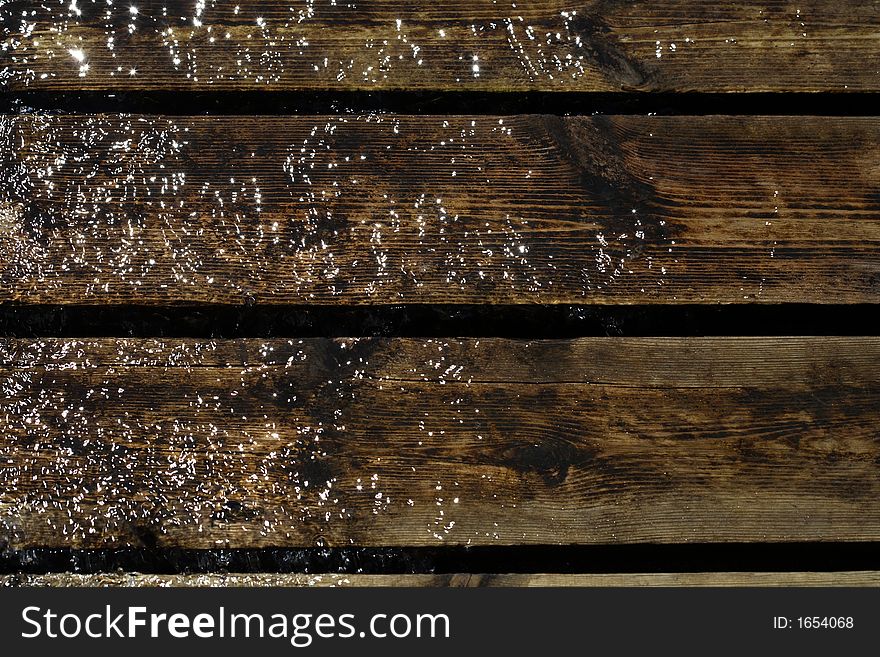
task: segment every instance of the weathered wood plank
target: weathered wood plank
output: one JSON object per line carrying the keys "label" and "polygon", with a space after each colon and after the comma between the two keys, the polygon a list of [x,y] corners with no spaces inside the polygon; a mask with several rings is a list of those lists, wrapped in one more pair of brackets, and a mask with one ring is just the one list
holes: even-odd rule
{"label": "weathered wood plank", "polygon": [[149,575],[133,573],[115,573],[84,575],[66,573],[39,575],[0,575],[0,587],[298,587],[370,587],[375,586],[434,587],[572,587],[687,586],[735,587],[816,586],[829,587],[880,586],[880,571],[846,571],[842,572],[745,572],[598,574],[466,574],[434,575],[288,574],[210,574],[188,575]]}
{"label": "weathered wood plank", "polygon": [[730,91],[877,91],[880,87],[880,13],[874,0],[772,0],[704,3],[681,0],[543,0],[523,4],[490,0],[444,0],[417,7],[398,0],[365,0],[355,3],[283,3],[267,0],[242,5],[144,0],[132,10],[127,2],[114,6],[88,0],[43,2],[11,0],[0,5],[4,60],[0,82],[13,89],[100,90],[151,89],[402,89]]}
{"label": "weathered wood plank", "polygon": [[9,548],[154,546],[163,547],[381,546],[683,542],[867,541],[880,539],[880,417],[880,338],[588,338],[564,341],[368,339],[246,340],[204,342],[181,340],[3,340],[0,344],[0,384],[6,400],[0,418],[0,537]]}
{"label": "weathered wood plank", "polygon": [[0,300],[33,303],[295,303],[304,304],[475,303],[847,303],[880,301],[880,120],[871,118],[749,117],[358,116],[284,117],[8,116],[0,118]]}

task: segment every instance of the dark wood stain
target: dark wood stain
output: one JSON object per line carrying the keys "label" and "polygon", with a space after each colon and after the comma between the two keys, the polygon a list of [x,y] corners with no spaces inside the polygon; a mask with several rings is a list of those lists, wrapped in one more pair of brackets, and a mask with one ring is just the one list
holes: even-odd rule
{"label": "dark wood stain", "polygon": [[0,424],[5,440],[0,536],[13,549],[56,547],[215,548],[218,540],[227,547],[394,546],[877,540],[880,535],[877,404],[880,400],[880,341],[876,338],[591,338],[529,342],[497,339],[225,340],[3,340],[0,372],[8,400]]}
{"label": "dark wood stain", "polygon": [[0,301],[35,303],[144,304],[301,304],[490,303],[494,304],[875,303],[878,299],[880,225],[872,196],[880,186],[880,122],[871,118],[765,117],[336,116],[254,117],[97,116],[4,117],[1,157],[7,180],[0,194],[0,230],[4,237],[0,267]]}
{"label": "dark wood stain", "polygon": [[[877,34],[880,21],[874,4],[857,0],[794,2],[787,0],[745,0],[734,3],[697,3],[684,0],[597,0],[575,3],[552,0],[510,4],[483,0],[445,0],[418,7],[396,0],[314,5],[298,14],[284,3],[261,2],[258,7],[207,7],[197,15],[191,2],[141,2],[135,19],[122,6],[106,16],[105,9],[83,5],[81,17],[71,17],[66,6],[16,2],[0,15],[0,37],[9,45],[2,84],[13,90],[192,90],[280,89],[299,90],[403,89],[443,90],[702,91],[877,91]],[[83,63],[67,54],[72,42],[84,52]],[[27,23],[19,20],[22,5],[32,10]],[[115,39],[113,50],[107,48],[108,34]]]}
{"label": "dark wood stain", "polygon": [[[405,571],[431,570],[435,555],[507,548],[518,559],[528,550],[564,550],[704,549],[708,543],[733,552],[822,545],[834,551],[880,542],[880,337],[635,337],[522,340],[496,338],[328,338],[348,329],[318,330],[308,339],[254,339],[254,317],[287,317],[266,335],[297,335],[296,309],[398,313],[410,308],[512,308],[546,318],[569,306],[639,306],[650,317],[664,306],[739,304],[810,308],[866,309],[880,301],[880,118],[782,115],[800,98],[866,103],[880,88],[880,13],[875,2],[844,0],[697,2],[681,0],[543,0],[525,3],[449,0],[414,5],[395,0],[290,5],[267,1],[238,7],[144,0],[137,9],[104,6],[0,2],[1,82],[11,114],[0,115],[0,301],[29,328],[54,307],[62,317],[137,307],[142,315],[192,307],[228,318],[245,306],[251,318],[224,339],[0,338],[0,556],[43,573],[101,555],[112,574],[0,575],[1,586],[878,586],[878,572],[543,574],[460,573],[458,565],[434,575],[254,575],[274,552],[311,572],[315,554],[333,552],[349,572],[363,572],[345,551],[423,552]],[[172,562],[179,553],[208,564],[243,563],[242,574],[146,575],[129,572],[147,554],[153,572],[199,572]],[[727,97],[749,111],[776,96],[788,99],[770,115],[651,116],[652,111],[709,114]],[[590,103],[601,102],[630,115],[600,115]],[[166,97],[183,99],[176,109],[157,108]],[[222,107],[244,93],[248,105]]]}

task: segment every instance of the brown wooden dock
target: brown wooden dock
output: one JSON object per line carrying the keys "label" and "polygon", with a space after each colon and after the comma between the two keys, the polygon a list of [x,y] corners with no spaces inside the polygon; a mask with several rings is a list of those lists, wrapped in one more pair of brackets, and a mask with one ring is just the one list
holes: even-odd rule
{"label": "brown wooden dock", "polygon": [[880,20],[879,3],[831,0],[698,3],[683,0],[503,3],[449,0],[419,6],[392,1],[328,4],[142,2],[136,7],[14,1],[0,5],[0,584],[67,585],[878,585],[880,526],[880,347],[875,314],[880,295]]}

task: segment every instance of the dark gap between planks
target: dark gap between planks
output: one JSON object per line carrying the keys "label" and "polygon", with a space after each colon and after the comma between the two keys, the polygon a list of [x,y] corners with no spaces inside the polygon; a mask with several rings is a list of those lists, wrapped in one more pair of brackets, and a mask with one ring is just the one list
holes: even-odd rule
{"label": "dark gap between planks", "polygon": [[871,116],[880,114],[880,93],[748,93],[736,94],[691,92],[685,93],[503,92],[351,91],[254,91],[180,93],[175,91],[79,92],[0,92],[0,112],[117,113],[158,114],[172,116],[195,115],[274,115],[338,113],[388,113],[442,115],[482,115],[550,114],[571,115],[609,114],[636,115],[772,115]]}
{"label": "dark gap between planks", "polygon": [[555,339],[592,336],[657,337],[740,336],[878,336],[877,304],[815,306],[810,304],[683,306],[455,305],[333,306],[231,306],[217,305],[156,307],[129,305],[73,306],[0,304],[0,336],[20,338],[57,337],[170,337],[185,338],[356,337],[488,337],[534,339]]}
{"label": "dark gap between planks", "polygon": [[840,571],[880,569],[880,554],[875,543],[832,543],[749,543],[673,545],[533,546],[404,548],[225,549],[195,550],[160,548],[136,548],[112,550],[38,549],[0,552],[0,574],[43,574],[57,572],[72,572],[86,574],[120,571],[151,574],[210,573],[337,573],[341,574],[496,573],[610,573]]}

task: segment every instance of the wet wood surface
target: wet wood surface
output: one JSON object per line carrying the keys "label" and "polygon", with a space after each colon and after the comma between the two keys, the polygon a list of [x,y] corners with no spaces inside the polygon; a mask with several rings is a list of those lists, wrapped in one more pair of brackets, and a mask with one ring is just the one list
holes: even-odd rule
{"label": "wet wood surface", "polygon": [[239,340],[3,340],[0,346],[0,384],[7,402],[0,416],[0,536],[7,547],[212,547],[387,546],[816,541],[867,541],[880,539],[878,415],[880,400],[880,338],[586,338],[560,341],[375,339]]}
{"label": "wet wood surface", "polygon": [[23,574],[0,576],[0,587],[301,587],[524,587],[582,587],[677,586],[693,587],[706,586],[743,587],[810,586],[837,587],[880,586],[880,571],[846,571],[842,572],[725,572],[679,573],[591,574],[454,574],[390,575],[336,574],[230,574],[150,575],[131,573],[111,573],[92,575],[65,573],[38,575]]}
{"label": "wet wood surface", "polygon": [[102,3],[43,3],[13,0],[0,6],[4,63],[0,71],[0,83],[12,89],[72,90],[357,89],[651,91],[877,91],[880,86],[880,12],[876,1],[846,0],[770,0],[709,3],[680,0],[619,0],[511,2],[444,0],[419,6],[394,0],[366,0],[355,3],[282,3],[272,0],[218,6],[179,0],[106,6]]}
{"label": "wet wood surface", "polygon": [[870,118],[780,117],[511,116],[342,116],[253,117],[61,116],[3,116],[0,124],[0,301],[52,304],[134,303],[149,305],[208,302],[217,304],[570,303],[872,303],[880,300],[880,119]]}
{"label": "wet wood surface", "polygon": [[[150,313],[205,304],[208,314],[255,306],[287,313],[299,306],[333,307],[461,304],[518,310],[525,304],[636,306],[794,304],[822,313],[827,303],[858,311],[880,300],[880,118],[829,116],[701,116],[700,94],[742,100],[741,92],[822,92],[846,113],[880,87],[880,2],[621,0],[511,2],[444,0],[417,7],[397,0],[327,3],[99,2],[0,1],[0,84],[9,114],[0,115],[0,302],[24,314],[138,306]],[[856,542],[880,541],[880,337],[581,338],[564,340],[373,338],[243,339],[2,338],[0,346],[0,557],[33,548],[177,550],[257,548]],[[0,586],[878,586],[880,574],[872,572],[383,575],[66,573],[0,576]],[[577,99],[578,112],[600,97],[672,105],[691,116],[484,115],[518,110],[518,93],[528,91],[526,107],[563,113],[559,98]],[[54,113],[62,107],[155,111],[162,98],[181,100],[166,115]],[[182,116],[183,112],[281,112],[275,101],[334,115]],[[380,107],[391,97],[407,114],[365,113],[345,105]],[[455,116],[418,115],[437,97],[441,109],[460,97]],[[749,95],[746,106],[778,113],[763,96]],[[238,110],[239,91],[261,100]]]}

